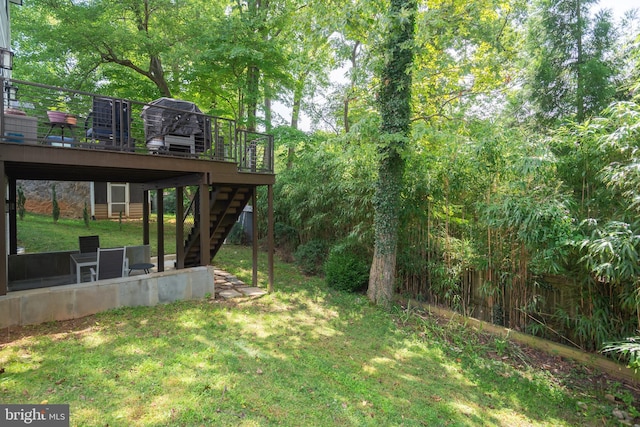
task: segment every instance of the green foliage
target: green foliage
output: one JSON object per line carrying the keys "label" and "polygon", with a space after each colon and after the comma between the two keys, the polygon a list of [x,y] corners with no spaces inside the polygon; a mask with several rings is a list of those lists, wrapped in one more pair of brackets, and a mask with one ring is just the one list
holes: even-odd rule
{"label": "green foliage", "polygon": [[607,342],[601,351],[606,354],[609,353],[617,353],[625,359],[627,360],[628,366],[636,372],[640,369],[640,337],[636,336],[632,337],[629,337],[621,341],[615,342]]}
{"label": "green foliage", "polygon": [[545,125],[573,116],[578,123],[597,114],[611,102],[615,93],[614,77],[622,69],[611,61],[616,35],[613,27],[611,14],[607,12],[591,13],[591,7],[598,2],[594,0],[537,0],[528,23],[527,56],[529,71],[530,98],[534,104],[538,121]]}
{"label": "green foliage", "polygon": [[[584,254],[580,260],[593,276],[610,283],[618,285],[626,283],[635,284],[640,271],[639,259],[640,243],[640,235],[628,224],[615,221],[611,221],[602,227],[596,227],[591,236],[580,244]],[[631,309],[637,307],[640,300],[628,302]]]}
{"label": "green foliage", "polygon": [[85,200],[83,211],[83,220],[86,227],[86,228],[90,228],[90,215],[88,209],[87,203]]}
{"label": "green foliage", "polygon": [[[163,190],[163,212],[166,214],[175,215],[177,211],[177,194],[176,190],[172,188],[168,188]],[[186,211],[187,207],[188,208],[193,198],[197,191],[197,187],[190,186],[192,187],[183,187],[183,198],[182,205]]]}
{"label": "green foliage", "polygon": [[[98,86],[107,93],[134,94],[150,99],[159,95],[170,96],[184,81],[180,72],[187,64],[187,60],[178,53],[194,40],[190,35],[194,28],[202,27],[209,18],[203,20],[214,8],[207,4],[195,1],[172,3],[162,0],[154,0],[150,7],[140,7],[135,3],[103,2],[62,3],[53,0],[13,9],[12,29],[15,38],[21,40],[22,77],[32,77],[35,81],[81,89],[92,89]],[[39,22],[36,26],[20,25],[27,22]],[[167,69],[165,64],[171,64],[172,69]]]}
{"label": "green foliage", "polygon": [[312,241],[299,245],[294,255],[296,265],[300,268],[303,273],[307,275],[316,275],[322,272],[322,267],[325,261],[327,254],[327,245],[321,241],[317,240],[310,240]]}
{"label": "green foliage", "polygon": [[371,196],[375,170],[375,148],[360,142],[355,135],[346,135],[341,138],[329,138],[321,134],[312,139],[300,142],[295,150],[295,160],[291,167],[280,171],[274,187],[274,209],[276,224],[291,237],[296,232],[295,243],[306,243],[313,238],[332,243],[342,236],[355,232],[360,235],[370,233],[371,215]]}
{"label": "green foliage", "polygon": [[241,245],[248,245],[249,241],[248,237],[241,222],[235,222],[233,226],[226,239],[230,244]]}
{"label": "green foliage", "polygon": [[510,240],[523,243],[526,247],[529,254],[528,267],[533,274],[557,274],[565,271],[567,267],[567,260],[572,250],[571,243],[577,232],[573,219],[567,206],[569,202],[563,199],[562,195],[554,194],[546,188],[538,188],[526,194],[519,194],[507,195],[501,200],[496,198],[493,204],[489,205],[483,213],[483,220],[489,227],[506,231]]}
{"label": "green foliage", "polygon": [[26,206],[25,208],[26,201],[26,197],[22,188],[23,187],[18,187],[17,190],[17,212],[20,219],[23,220],[25,216],[26,212]]}
{"label": "green foliage", "polygon": [[283,223],[277,222],[274,226],[274,234],[275,246],[280,252],[284,259],[292,260],[293,254],[299,243],[298,234],[296,229]]}
{"label": "green foliage", "polygon": [[350,292],[359,292],[366,289],[369,279],[369,273],[371,262],[371,257],[367,250],[364,246],[353,239],[347,239],[331,247],[324,268],[324,272],[327,284],[332,288]]}
{"label": "green foliage", "polygon": [[53,184],[52,187],[52,216],[54,224],[58,222],[60,215],[60,209],[57,198],[55,184]]}
{"label": "green foliage", "polygon": [[424,125],[433,128],[447,124],[446,119],[467,119],[469,115],[490,116],[497,113],[501,107],[497,101],[512,85],[521,68],[515,64],[515,54],[521,50],[519,36],[522,25],[524,2],[516,1],[506,2],[499,5],[493,2],[455,0],[430,3],[428,7],[420,7],[416,19],[416,53],[414,63],[413,101],[414,117],[424,120]]}

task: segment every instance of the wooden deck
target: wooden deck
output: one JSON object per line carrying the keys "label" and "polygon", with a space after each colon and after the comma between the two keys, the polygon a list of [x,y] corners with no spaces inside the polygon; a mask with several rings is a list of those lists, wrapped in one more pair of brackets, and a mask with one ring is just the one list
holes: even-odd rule
{"label": "wooden deck", "polygon": [[[275,174],[241,172],[236,164],[231,162],[175,157],[168,155],[155,155],[82,148],[71,148],[31,144],[0,142],[0,185],[10,189],[7,197],[0,199],[0,207],[9,213],[9,237],[3,231],[0,246],[0,259],[7,259],[8,253],[16,253],[17,246],[16,195],[16,180],[88,181],[103,182],[111,181],[143,184],[144,191],[172,188],[178,189],[188,186],[198,186],[202,191],[200,204],[206,207],[196,215],[204,218],[210,215],[209,207],[213,201],[208,199],[210,189],[223,187],[242,188],[255,195],[255,188],[262,185],[271,187],[275,182]],[[207,221],[202,222],[198,232],[210,237],[198,241],[200,253],[208,254],[211,246],[210,240],[213,231]],[[7,262],[0,264],[0,296],[7,293]],[[229,210],[230,222],[235,222],[236,215],[242,211],[245,205]],[[164,256],[163,239],[159,237],[158,256]],[[6,215],[0,219],[0,230],[7,230]],[[211,260],[206,255],[196,264],[209,265]],[[186,236],[180,235],[177,239],[181,242],[183,247]],[[148,205],[145,217],[148,224]],[[185,208],[178,209],[184,216]],[[142,238],[148,243],[148,225],[147,236]],[[159,229],[159,236],[165,234]],[[4,243],[9,241],[9,247]]]}
{"label": "wooden deck", "polygon": [[[136,127],[134,117],[139,117],[147,105],[139,102],[109,98],[114,106],[127,105],[127,116],[134,124],[122,131],[120,123],[124,116],[113,114],[113,130],[118,131],[106,139],[90,138],[90,131],[77,129],[71,137],[60,135],[60,141],[51,138],[51,124],[46,117],[45,104],[36,97],[45,93],[50,97],[65,90],[26,82],[13,81],[20,86],[21,94],[31,94],[26,103],[34,107],[26,111],[26,128],[15,133],[15,116],[4,114],[7,106],[0,102],[0,185],[8,190],[6,197],[0,198],[0,209],[9,214],[0,216],[0,260],[6,260],[0,263],[0,296],[8,292],[8,271],[7,256],[17,252],[16,192],[18,180],[39,180],[89,182],[121,182],[140,184],[145,192],[143,208],[144,229],[143,244],[149,244],[149,218],[148,191],[173,188],[179,196],[187,186],[198,186],[198,194],[189,206],[182,206],[182,197],[178,196],[177,216],[183,222],[176,227],[177,268],[208,265],[246,204],[256,202],[256,187],[268,186],[268,197],[270,256],[269,276],[271,285],[273,273],[272,265],[273,239],[272,188],[275,181],[273,170],[273,138],[269,135],[238,129],[233,121],[199,114],[196,120],[203,126],[196,143],[185,150],[174,150],[168,146],[163,150],[154,149],[145,133],[146,128]],[[77,101],[76,110],[83,111],[90,107],[92,100],[105,98],[97,95],[68,91],[66,97]],[[163,204],[162,191],[158,191],[158,257],[164,257]],[[254,233],[254,287],[257,280],[257,233]],[[253,215],[254,229],[257,229],[257,218]],[[166,141],[177,139],[167,135]]]}

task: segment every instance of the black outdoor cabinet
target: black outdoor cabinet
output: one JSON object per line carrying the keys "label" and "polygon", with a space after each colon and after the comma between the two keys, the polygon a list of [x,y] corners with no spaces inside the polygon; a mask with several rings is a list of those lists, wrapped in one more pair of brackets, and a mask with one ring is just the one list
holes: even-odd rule
{"label": "black outdoor cabinet", "polygon": [[134,149],[134,144],[131,137],[131,119],[130,114],[131,108],[129,102],[124,100],[98,97],[94,97],[92,110],[87,119],[86,129],[87,137],[103,146],[124,149]]}

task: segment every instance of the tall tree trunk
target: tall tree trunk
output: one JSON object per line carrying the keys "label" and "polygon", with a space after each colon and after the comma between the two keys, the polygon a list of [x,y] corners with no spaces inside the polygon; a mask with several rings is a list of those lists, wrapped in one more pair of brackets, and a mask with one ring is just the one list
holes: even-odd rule
{"label": "tall tree trunk", "polygon": [[270,133],[273,127],[272,120],[272,100],[273,90],[271,84],[265,80],[264,81],[263,85],[264,89],[264,117],[265,132]]}
{"label": "tall tree trunk", "polygon": [[375,212],[374,217],[375,239],[374,254],[371,268],[367,295],[372,302],[381,305],[388,305],[392,300],[395,281],[396,261],[399,218],[399,196],[402,185],[402,178],[404,167],[404,161],[396,150],[384,156],[379,167],[379,174],[374,197]]}
{"label": "tall tree trunk", "polygon": [[259,85],[259,76],[260,72],[257,66],[251,66],[248,71],[247,78],[247,93],[245,98],[246,102],[247,128],[250,131],[256,131],[257,125],[257,109]]}
{"label": "tall tree trunk", "polygon": [[152,56],[150,61],[149,74],[151,79],[156,85],[159,89],[162,95],[162,96],[171,98],[172,95],[167,82],[165,78],[164,72],[160,58]]}
{"label": "tall tree trunk", "polygon": [[391,0],[390,15],[392,23],[384,49],[388,59],[381,73],[381,85],[379,93],[379,104],[381,119],[380,161],[374,197],[374,222],[375,244],[367,294],[371,301],[379,305],[389,305],[392,301],[395,282],[398,230],[399,226],[400,198],[404,169],[403,149],[406,145],[410,130],[411,76],[409,70],[413,60],[412,50],[416,4],[414,0]]}
{"label": "tall tree trunk", "polygon": [[273,127],[272,124],[272,102],[271,98],[265,96],[264,103],[265,127],[265,132],[270,133]]}
{"label": "tall tree trunk", "polygon": [[353,95],[355,91],[356,82],[357,60],[360,43],[359,41],[356,41],[352,49],[351,54],[350,60],[351,64],[351,77],[350,86],[346,93],[345,98],[343,102],[343,115],[344,127],[345,133],[349,133],[350,129],[349,114],[349,106],[352,99],[353,101]]}
{"label": "tall tree trunk", "polygon": [[580,0],[576,0],[576,29],[577,51],[576,78],[577,82],[576,95],[576,102],[577,110],[576,119],[578,123],[582,123],[584,119],[585,96],[584,98],[585,90],[584,86],[583,65],[584,57],[583,52],[582,39],[583,37],[581,11],[582,5]]}
{"label": "tall tree trunk", "polygon": [[[257,110],[259,95],[260,69],[256,64],[249,66],[247,70],[246,82],[245,109],[247,117],[247,123],[246,128],[250,131],[256,131],[257,125]],[[258,20],[260,11],[262,7],[262,0],[249,0],[247,3],[248,13],[251,20]],[[254,31],[260,32],[261,25],[257,26]],[[265,8],[268,7],[268,2],[265,0]]]}
{"label": "tall tree trunk", "polygon": [[291,128],[298,129],[301,108],[303,95],[304,83],[306,79],[308,73],[301,73],[301,74],[295,83],[293,94],[293,100],[291,122]]}
{"label": "tall tree trunk", "polygon": [[[293,102],[291,120],[291,127],[298,130],[298,126],[301,108],[303,95],[304,83],[307,77],[308,73],[304,71],[299,77],[295,84],[293,96]],[[293,160],[295,153],[295,148],[291,144],[288,149],[286,167],[289,171],[293,165]]]}

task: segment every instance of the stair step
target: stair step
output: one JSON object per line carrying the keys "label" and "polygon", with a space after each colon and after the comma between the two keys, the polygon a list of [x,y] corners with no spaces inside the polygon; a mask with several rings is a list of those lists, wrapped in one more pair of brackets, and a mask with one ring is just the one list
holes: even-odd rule
{"label": "stair step", "polygon": [[[243,209],[247,204],[251,197],[253,192],[251,187],[240,187],[224,186],[210,189],[210,205],[208,222],[210,236],[207,236],[209,252],[205,257],[211,256],[213,258],[223,243]],[[200,228],[199,221],[194,221],[192,227],[185,242],[185,265],[195,265],[199,264],[200,256]]]}

